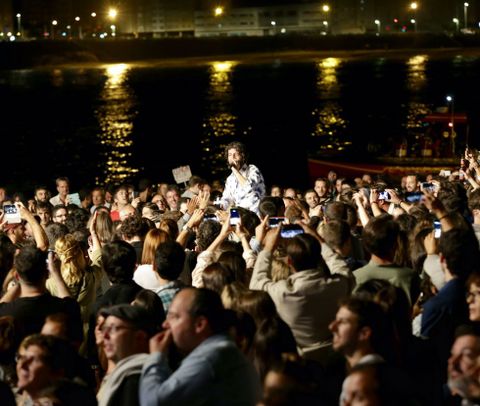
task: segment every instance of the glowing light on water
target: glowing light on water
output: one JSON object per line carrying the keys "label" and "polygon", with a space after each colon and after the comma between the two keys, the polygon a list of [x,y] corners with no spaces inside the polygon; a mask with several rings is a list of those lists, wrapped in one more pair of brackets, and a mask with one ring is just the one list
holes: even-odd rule
{"label": "glowing light on water", "polygon": [[407,87],[411,93],[413,93],[412,97],[409,102],[404,127],[407,129],[420,129],[424,126],[420,118],[432,111],[431,107],[422,101],[415,97],[415,94],[420,93],[427,84],[426,67],[429,57],[426,55],[417,55],[408,59],[406,63],[407,67]]}
{"label": "glowing light on water", "polygon": [[98,136],[101,144],[104,148],[103,155],[104,158],[100,164],[103,172],[103,180],[99,183],[112,183],[117,184],[126,181],[139,171],[140,169],[132,167],[129,162],[132,155],[133,140],[131,139],[133,128],[133,121],[136,115],[136,97],[126,81],[130,67],[128,64],[113,64],[106,67],[105,71],[107,78],[103,89],[100,95],[101,105],[97,110],[96,115],[100,125],[101,132]]}
{"label": "glowing light on water", "polygon": [[221,172],[225,166],[223,151],[225,145],[238,135],[237,122],[238,118],[231,111],[233,98],[234,98],[231,80],[232,74],[237,62],[233,61],[215,61],[210,64],[209,75],[210,73],[210,86],[207,94],[208,108],[203,124],[203,134],[200,142],[202,146],[202,165],[215,175]]}
{"label": "glowing light on water", "polygon": [[350,145],[350,141],[345,139],[345,130],[347,126],[347,122],[343,116],[343,110],[337,100],[340,94],[341,88],[338,82],[338,70],[343,62],[340,58],[326,58],[317,63],[317,80],[316,82],[319,101],[317,102],[318,106],[311,113],[314,119],[313,129],[311,136],[316,138],[320,141],[320,145],[314,145],[314,148],[333,150],[342,150],[345,145]]}

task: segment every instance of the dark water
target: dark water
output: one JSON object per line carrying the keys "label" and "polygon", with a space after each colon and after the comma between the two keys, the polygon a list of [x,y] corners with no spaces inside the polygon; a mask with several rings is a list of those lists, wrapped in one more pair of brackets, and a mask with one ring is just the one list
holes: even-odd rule
{"label": "dark water", "polygon": [[189,164],[193,172],[211,179],[225,177],[222,148],[228,142],[239,139],[247,144],[252,162],[261,168],[268,184],[307,186],[307,155],[313,152],[329,153],[335,151],[345,155],[368,159],[368,154],[389,153],[397,140],[406,134],[421,130],[420,115],[444,104],[446,94],[454,94],[456,111],[467,111],[470,121],[470,144],[475,144],[479,126],[480,57],[462,55],[443,57],[424,54],[360,58],[320,58],[316,60],[285,61],[274,59],[269,63],[255,64],[244,61],[219,61],[187,66],[168,67],[152,64],[133,65],[123,64],[10,71],[0,72],[0,90],[4,103],[1,111],[2,157],[1,183],[28,190],[38,183],[45,183],[53,190],[55,176],[64,175],[71,177],[74,188],[108,182],[135,181],[142,176],[157,181],[172,182],[171,168]]}

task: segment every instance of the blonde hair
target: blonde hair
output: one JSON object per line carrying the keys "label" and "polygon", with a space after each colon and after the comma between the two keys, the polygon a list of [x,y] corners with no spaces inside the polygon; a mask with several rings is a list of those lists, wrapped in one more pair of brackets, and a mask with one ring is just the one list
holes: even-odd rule
{"label": "blonde hair", "polygon": [[272,262],[271,273],[271,277],[273,282],[277,282],[281,280],[285,280],[286,279],[293,273],[291,267],[284,261],[280,259],[276,258],[274,258]]}
{"label": "blonde hair", "polygon": [[55,250],[61,262],[61,274],[67,286],[75,285],[81,282],[87,265],[83,252],[78,241],[76,241],[72,234],[68,234],[58,239],[55,244]]}

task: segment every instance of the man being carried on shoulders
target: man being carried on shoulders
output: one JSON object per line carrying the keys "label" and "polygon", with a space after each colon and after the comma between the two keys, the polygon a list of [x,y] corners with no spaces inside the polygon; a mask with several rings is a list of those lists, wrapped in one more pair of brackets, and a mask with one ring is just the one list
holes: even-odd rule
{"label": "man being carried on shoulders", "polygon": [[252,211],[258,214],[258,207],[261,199],[265,194],[265,186],[263,177],[259,169],[256,166],[247,164],[247,159],[245,146],[241,143],[237,142],[232,142],[226,146],[225,150],[227,162],[232,171],[226,181],[225,187],[220,204],[226,209],[231,206],[238,206]]}

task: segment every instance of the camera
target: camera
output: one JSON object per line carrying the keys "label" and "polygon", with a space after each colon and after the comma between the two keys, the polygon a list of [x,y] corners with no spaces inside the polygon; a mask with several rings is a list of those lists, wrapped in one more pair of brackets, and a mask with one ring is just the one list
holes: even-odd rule
{"label": "camera", "polygon": [[439,221],[434,221],[434,237],[438,239],[439,238],[440,238],[442,230],[441,229],[441,222]]}

